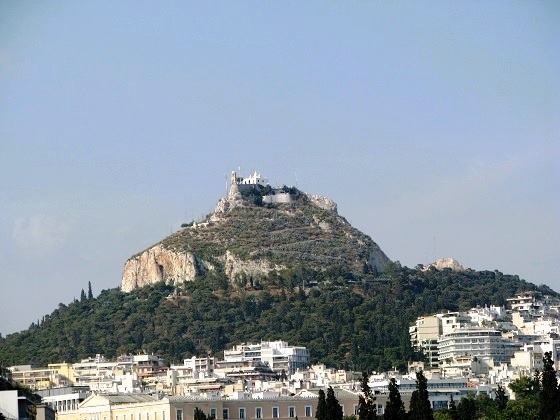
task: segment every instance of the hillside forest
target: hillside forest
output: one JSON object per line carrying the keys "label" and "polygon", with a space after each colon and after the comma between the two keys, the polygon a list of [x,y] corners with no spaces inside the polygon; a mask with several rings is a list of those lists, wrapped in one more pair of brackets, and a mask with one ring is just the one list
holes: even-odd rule
{"label": "hillside forest", "polygon": [[414,353],[409,341],[408,326],[419,316],[446,310],[457,311],[485,305],[506,305],[506,298],[531,290],[554,296],[559,295],[546,286],[538,286],[498,271],[455,271],[404,267],[396,262],[388,264],[382,276],[365,270],[362,276],[349,276],[334,272],[322,273],[300,269],[277,272],[257,278],[240,278],[233,284],[226,278],[212,273],[176,287],[161,283],[125,293],[116,288],[104,290],[95,298],[90,291],[69,304],[60,303],[57,309],[31,325],[27,330],[0,338],[0,361],[6,366],[22,364],[41,366],[57,362],[74,362],[99,353],[108,358],[142,351],[159,354],[170,363],[181,363],[184,358],[209,355],[221,356],[224,349],[245,342],[258,342],[262,340],[281,340],[310,348],[312,363],[324,363],[328,366],[353,370],[383,371],[395,368],[404,371],[409,360],[421,360],[422,355]]}

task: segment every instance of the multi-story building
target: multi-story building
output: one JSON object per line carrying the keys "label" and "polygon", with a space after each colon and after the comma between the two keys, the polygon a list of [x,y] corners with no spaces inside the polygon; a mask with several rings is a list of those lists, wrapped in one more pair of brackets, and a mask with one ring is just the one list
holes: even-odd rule
{"label": "multi-story building", "polygon": [[409,332],[413,348],[418,351],[422,351],[431,367],[437,367],[439,363],[437,348],[438,338],[442,333],[442,322],[441,317],[435,315],[433,316],[429,316],[419,317],[414,324],[409,328]]}
{"label": "multi-story building", "polygon": [[44,404],[40,404],[36,396],[21,390],[4,390],[0,392],[0,413],[4,419],[9,420],[23,419],[26,420],[55,420],[55,413],[50,407]]}
{"label": "multi-story building", "polygon": [[35,393],[41,397],[41,402],[47,405],[56,412],[74,411],[78,409],[79,404],[87,398],[92,393],[89,387],[86,386],[78,387],[71,386],[73,387],[59,387],[38,391]]}
{"label": "multi-story building", "polygon": [[11,372],[12,379],[20,385],[27,387],[33,390],[47,389],[56,386],[66,386],[71,384],[71,378],[73,370],[71,363],[59,363],[57,364],[49,364],[47,368],[41,367],[34,367],[31,365],[24,365],[12,366],[8,368]]}
{"label": "multi-story building", "polygon": [[287,375],[291,375],[299,368],[305,368],[309,366],[310,356],[309,350],[305,347],[289,346],[287,342],[279,341],[264,341],[259,344],[240,344],[231,349],[224,351],[224,362],[248,361],[255,362],[261,362],[267,365],[274,371],[278,373],[284,372]]}
{"label": "multi-story building", "polygon": [[519,347],[519,345],[503,337],[501,332],[497,330],[486,328],[473,327],[459,329],[442,335],[438,341],[438,351],[440,364],[447,360],[450,361],[463,356],[472,356],[487,362],[495,364],[504,363],[509,363],[514,353]]}

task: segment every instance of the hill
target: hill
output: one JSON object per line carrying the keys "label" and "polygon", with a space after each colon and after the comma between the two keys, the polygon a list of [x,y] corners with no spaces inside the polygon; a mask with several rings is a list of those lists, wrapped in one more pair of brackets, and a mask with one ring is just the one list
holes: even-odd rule
{"label": "hill", "polygon": [[350,278],[368,271],[381,272],[389,260],[385,254],[371,238],[353,227],[337,213],[336,204],[326,197],[309,195],[292,187],[273,188],[257,184],[239,184],[233,181],[230,193],[219,201],[214,212],[201,221],[185,225],[182,230],[164,239],[148,249],[133,256],[126,262],[122,278],[121,289],[126,291],[163,281],[169,284],[179,285],[186,281],[192,281],[198,276],[205,276],[210,273],[242,286],[250,281],[257,282],[273,273],[288,269],[297,271],[306,270],[322,273],[336,273]]}
{"label": "hill", "polygon": [[126,293],[118,289],[104,290],[98,297],[74,302],[68,305],[60,304],[58,308],[25,331],[0,339],[0,359],[5,365],[26,364],[45,365],[52,362],[73,361],[98,353],[111,357],[141,350],[158,353],[170,361],[178,362],[193,355],[218,354],[225,348],[241,342],[280,339],[310,348],[313,362],[324,362],[333,367],[381,370],[389,369],[393,366],[404,368],[407,361],[419,357],[413,353],[409,343],[408,326],[418,316],[447,309],[452,310],[466,309],[478,305],[505,304],[505,299],[522,291],[533,290],[556,296],[555,292],[545,286],[537,286],[513,276],[494,271],[459,271],[430,269],[426,271],[402,267],[397,263],[389,263],[382,277],[364,273],[351,280],[325,272],[285,270],[263,278],[261,283],[236,287],[213,272],[177,287],[161,282]]}

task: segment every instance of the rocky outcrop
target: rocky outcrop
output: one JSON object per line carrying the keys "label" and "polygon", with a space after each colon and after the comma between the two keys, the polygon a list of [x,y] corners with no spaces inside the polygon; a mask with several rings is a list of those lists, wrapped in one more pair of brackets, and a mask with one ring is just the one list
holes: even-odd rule
{"label": "rocky outcrop", "polygon": [[285,267],[279,265],[271,264],[264,260],[241,260],[229,251],[226,251],[225,262],[225,275],[232,279],[241,274],[252,276],[267,275],[270,271],[275,270],[279,271]]}
{"label": "rocky outcrop", "polygon": [[190,253],[179,253],[166,249],[160,244],[155,246],[128,260],[125,265],[121,285],[121,289],[126,292],[151,284],[163,281],[170,284],[177,284],[181,282],[194,280],[195,276],[203,273],[212,268],[208,264],[198,260],[194,254]]}
{"label": "rocky outcrop", "polygon": [[312,204],[322,209],[332,211],[336,213],[337,211],[337,205],[334,201],[329,198],[325,196],[317,195],[313,195],[307,194],[307,197]]}
{"label": "rocky outcrop", "polygon": [[426,271],[432,267],[441,270],[448,268],[454,271],[466,271],[465,267],[461,265],[458,261],[452,258],[442,258],[428,265],[423,267],[423,270]]}

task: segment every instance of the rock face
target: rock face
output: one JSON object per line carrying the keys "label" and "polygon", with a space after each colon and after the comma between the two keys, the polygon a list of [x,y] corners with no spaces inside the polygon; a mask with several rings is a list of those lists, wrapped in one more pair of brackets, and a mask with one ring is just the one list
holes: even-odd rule
{"label": "rock face", "polygon": [[424,271],[429,269],[429,268],[433,267],[439,270],[443,269],[448,268],[454,271],[466,271],[465,267],[464,267],[456,260],[452,258],[441,258],[434,262],[423,268]]}
{"label": "rock face", "polygon": [[202,274],[208,270],[208,265],[201,261],[197,261],[196,256],[192,253],[179,253],[164,248],[162,244],[159,244],[130,259],[126,262],[122,278],[121,289],[127,293],[133,289],[162,281],[172,284],[177,284],[181,282],[194,280],[195,276]]}
{"label": "rock face", "polygon": [[214,212],[205,220],[195,223],[172,235],[145,251],[130,258],[125,264],[121,286],[122,291],[129,292],[136,288],[163,281],[169,284],[177,285],[212,272],[226,277],[231,281],[244,277],[266,276],[272,271],[303,268],[318,272],[329,272],[333,275],[361,274],[366,266],[381,273],[389,259],[372,239],[351,226],[345,219],[337,214],[337,204],[326,197],[297,192],[293,203],[257,204],[248,202],[239,190],[233,186],[227,197],[220,199]]}

